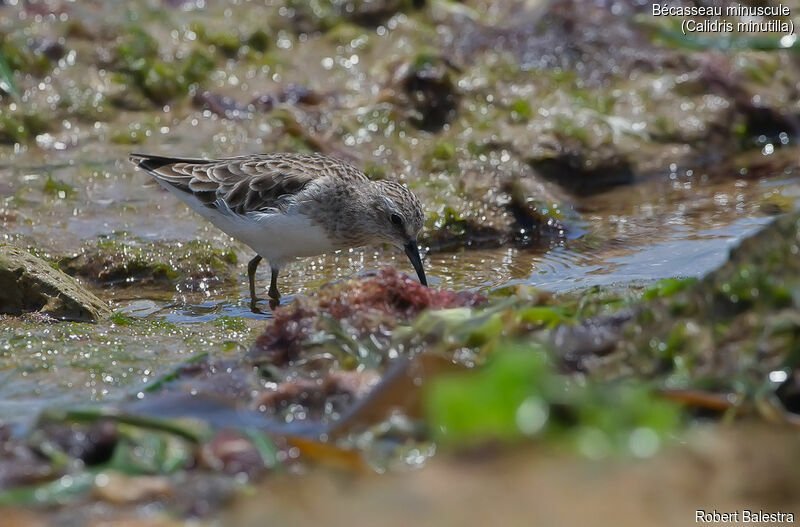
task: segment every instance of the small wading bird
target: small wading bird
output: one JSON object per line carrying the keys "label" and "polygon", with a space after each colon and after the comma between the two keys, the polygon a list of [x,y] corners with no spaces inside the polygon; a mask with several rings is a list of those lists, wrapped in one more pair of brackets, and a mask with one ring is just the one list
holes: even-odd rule
{"label": "small wading bird", "polygon": [[346,163],[321,155],[279,153],[236,157],[215,160],[187,159],[132,153],[129,160],[154,177],[156,181],[220,229],[253,249],[257,255],[247,265],[252,308],[256,313],[255,272],[263,257],[271,266],[270,307],[278,306],[280,297],[277,280],[280,269],[295,257],[306,257],[346,248],[388,243],[404,250],[423,285],[427,284],[417,244],[417,236],[423,224],[423,210],[420,202],[410,190],[396,182],[381,180],[372,182],[361,171]]}

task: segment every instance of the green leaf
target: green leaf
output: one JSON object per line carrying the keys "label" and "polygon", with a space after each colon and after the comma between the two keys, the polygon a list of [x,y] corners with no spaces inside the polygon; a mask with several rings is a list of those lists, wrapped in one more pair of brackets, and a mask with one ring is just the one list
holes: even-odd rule
{"label": "green leaf", "polygon": [[191,444],[185,439],[171,434],[129,426],[120,426],[119,431],[122,437],[115,448],[112,458],[104,468],[117,470],[128,475],[149,474],[168,474],[188,466],[193,459],[193,452]]}
{"label": "green leaf", "polygon": [[67,503],[78,497],[86,494],[92,489],[95,475],[89,471],[74,475],[65,475],[56,480],[36,485],[11,489],[0,493],[0,506],[37,506],[63,504]]}
{"label": "green leaf", "polygon": [[697,278],[687,278],[683,279],[677,278],[667,278],[659,281],[655,284],[644,291],[642,298],[645,300],[652,300],[658,298],[662,298],[669,297],[689,287],[697,282]]}
{"label": "green leaf", "polygon": [[260,431],[252,428],[245,428],[242,431],[253,443],[258,452],[266,468],[275,468],[280,466],[280,462],[278,458],[278,449],[267,435]]}
{"label": "green leaf", "polygon": [[540,387],[548,371],[548,359],[541,349],[507,348],[498,353],[485,369],[477,373],[462,374],[443,378],[433,384],[427,396],[427,408],[436,438],[443,443],[472,443],[487,440],[515,440],[523,436],[517,421],[517,413],[521,405]]}
{"label": "green leaf", "polygon": [[0,50],[0,89],[4,90],[15,97],[19,97],[19,93],[16,87],[14,80],[13,71],[4,56]]}
{"label": "green leaf", "polygon": [[140,389],[140,391],[149,393],[154,392],[162,388],[166,384],[173,381],[179,377],[180,373],[186,366],[203,360],[208,357],[208,352],[203,352],[192,356],[179,364],[163,375],[155,379],[144,387]]}
{"label": "green leaf", "polygon": [[426,394],[426,408],[434,438],[445,446],[467,446],[489,441],[514,442],[533,437],[543,441],[552,440],[560,446],[571,446],[583,456],[597,458],[618,454],[646,457],[654,454],[661,445],[665,436],[680,424],[679,408],[672,403],[660,398],[649,385],[578,381],[557,372],[544,349],[536,345],[505,343],[498,344],[496,353],[483,369],[435,380]]}
{"label": "green leaf", "polygon": [[86,422],[94,422],[100,420],[106,420],[152,430],[161,431],[181,437],[196,443],[202,442],[211,435],[210,426],[205,422],[189,419],[162,419],[123,413],[114,409],[100,408],[88,408],[84,409],[58,410],[44,411],[41,417],[41,421]]}

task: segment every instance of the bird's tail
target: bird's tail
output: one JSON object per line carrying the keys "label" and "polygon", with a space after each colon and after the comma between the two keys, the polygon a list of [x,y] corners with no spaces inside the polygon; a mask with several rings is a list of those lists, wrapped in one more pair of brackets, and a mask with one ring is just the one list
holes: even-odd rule
{"label": "bird's tail", "polygon": [[131,153],[128,159],[138,167],[148,171],[153,171],[165,166],[178,163],[187,163],[200,164],[213,162],[211,160],[191,158],[180,158],[157,155],[138,153]]}

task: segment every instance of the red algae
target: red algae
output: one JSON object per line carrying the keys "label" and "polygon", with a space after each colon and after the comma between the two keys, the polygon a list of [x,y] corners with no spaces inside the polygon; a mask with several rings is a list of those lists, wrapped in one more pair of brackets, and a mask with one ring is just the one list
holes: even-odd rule
{"label": "red algae", "polygon": [[428,288],[408,276],[389,267],[385,267],[375,276],[358,281],[354,280],[347,282],[346,286],[330,294],[328,287],[322,291],[319,298],[319,309],[329,312],[331,316],[339,320],[367,311],[374,310],[405,320],[415,317],[426,308],[439,309],[478,305],[484,301],[484,297],[476,293],[466,292],[441,291]]}
{"label": "red algae", "polygon": [[324,286],[316,296],[299,299],[291,304],[277,308],[274,312],[274,318],[256,341],[250,357],[257,361],[278,364],[294,359],[309,336],[320,328],[319,324],[322,318],[333,319],[344,324],[360,336],[382,333],[414,318],[427,309],[441,309],[479,306],[487,300],[478,293],[430,289],[390,266],[373,275]]}
{"label": "red algae", "polygon": [[258,337],[250,354],[258,362],[264,361],[272,363],[282,363],[297,355],[301,345],[311,333],[314,326],[314,319],[316,315],[304,299],[300,299],[289,307],[275,309],[273,319],[267,327],[266,331]]}

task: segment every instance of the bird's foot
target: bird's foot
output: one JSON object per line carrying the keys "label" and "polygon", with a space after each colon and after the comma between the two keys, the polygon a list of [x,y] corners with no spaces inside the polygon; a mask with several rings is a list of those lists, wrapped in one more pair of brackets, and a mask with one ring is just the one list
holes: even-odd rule
{"label": "bird's foot", "polygon": [[257,302],[258,302],[264,299],[256,298],[252,298],[254,299],[251,299],[250,307],[251,311],[252,312],[256,314],[264,314],[264,312],[257,306]]}
{"label": "bird's foot", "polygon": [[276,288],[272,288],[268,291],[269,299],[269,304],[271,309],[274,309],[280,305],[280,294]]}

